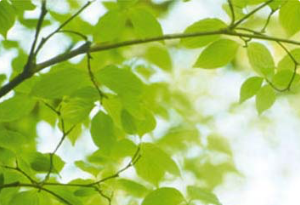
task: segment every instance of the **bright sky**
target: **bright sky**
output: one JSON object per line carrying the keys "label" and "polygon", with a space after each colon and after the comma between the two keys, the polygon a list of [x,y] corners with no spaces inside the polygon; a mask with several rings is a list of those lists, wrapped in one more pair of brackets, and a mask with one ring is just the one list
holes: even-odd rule
{"label": "bright sky", "polygon": [[[239,73],[225,71],[221,69],[215,75],[206,70],[189,71],[199,52],[194,50],[188,52],[174,53],[175,67],[178,71],[177,80],[181,82],[182,88],[195,98],[195,105],[199,111],[208,115],[214,114],[216,117],[213,123],[214,131],[230,139],[236,165],[244,176],[228,175],[226,183],[215,190],[223,205],[294,205],[299,201],[298,197],[300,188],[300,139],[298,135],[300,131],[300,122],[298,114],[291,108],[286,96],[278,100],[271,110],[262,116],[256,115],[255,104],[253,100],[235,108],[231,113],[227,112],[229,104],[238,101],[240,87],[246,76]],[[166,18],[161,20],[165,33],[181,32],[190,24],[200,19],[210,17],[219,17],[223,19],[228,19],[220,7],[223,0],[193,0],[183,4],[180,0]],[[69,141],[65,141],[58,153],[65,161],[70,162],[81,159],[85,155],[94,151],[95,147],[85,139],[79,139],[74,149]],[[60,137],[59,130],[53,130],[47,123],[41,122],[37,128],[40,135],[38,150],[45,152],[52,151]],[[0,72],[9,74],[9,60],[17,54],[12,51],[4,54],[0,50]],[[68,164],[63,170],[62,177],[68,180],[76,176],[88,176]],[[94,4],[82,15],[86,19],[91,19],[95,23],[95,15],[99,16],[103,13],[103,9],[98,12],[95,8],[102,8],[99,2]],[[22,39],[33,34],[21,32],[22,28],[17,26],[9,33],[16,39]],[[61,48],[54,47],[41,54],[45,59],[59,52]],[[188,80],[180,74],[184,70],[193,72],[193,76],[188,76]],[[198,95],[203,91],[208,92],[211,97]],[[63,10],[68,8],[64,5],[58,3],[57,7]],[[36,15],[35,11],[27,15]],[[206,132],[211,132],[211,128],[207,128]],[[90,134],[86,131],[85,136]],[[173,23],[176,18],[176,24]],[[54,42],[58,40],[54,38]]]}

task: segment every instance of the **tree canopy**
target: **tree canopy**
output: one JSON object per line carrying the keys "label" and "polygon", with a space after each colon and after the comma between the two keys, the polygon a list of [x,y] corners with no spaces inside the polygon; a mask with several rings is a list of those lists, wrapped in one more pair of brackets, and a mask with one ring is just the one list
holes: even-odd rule
{"label": "tree canopy", "polygon": [[[208,204],[221,205],[222,201],[214,192],[229,173],[237,177],[242,176],[234,162],[234,157],[228,140],[219,133],[205,134],[205,126],[209,127],[216,116],[200,113],[195,101],[175,78],[181,78],[192,84],[191,76],[199,70],[210,73],[222,70],[227,72],[248,73],[240,87],[239,99],[227,109],[235,109],[253,98],[257,117],[266,115],[278,99],[290,95],[298,95],[300,78],[297,71],[300,60],[299,38],[300,24],[300,2],[291,0],[228,0],[214,6],[223,8],[229,19],[222,19],[211,16],[198,20],[179,33],[166,33],[161,21],[179,1],[129,0],[94,1],[68,0],[58,1],[68,8],[62,12],[57,6],[58,2],[54,0],[1,0],[0,5],[0,56],[12,51],[17,54],[11,58],[9,69],[0,64],[0,205],[55,205],[63,204],[74,205],[115,204],[138,205],[185,205]],[[176,51],[197,51],[199,56],[190,63],[191,74],[184,77],[175,64]],[[72,152],[62,149],[62,145],[68,142],[74,146],[79,143],[87,143],[87,149],[79,160],[75,159],[70,165],[58,152]],[[48,135],[55,144],[44,151],[38,147],[40,135]],[[59,133],[58,141],[52,134],[37,131],[44,122]],[[67,165],[71,171],[78,170],[77,178],[68,181],[61,174]],[[90,11],[91,18],[87,19],[81,14]],[[16,30],[21,32],[22,38],[16,38]],[[183,4],[190,0],[180,0]]]}

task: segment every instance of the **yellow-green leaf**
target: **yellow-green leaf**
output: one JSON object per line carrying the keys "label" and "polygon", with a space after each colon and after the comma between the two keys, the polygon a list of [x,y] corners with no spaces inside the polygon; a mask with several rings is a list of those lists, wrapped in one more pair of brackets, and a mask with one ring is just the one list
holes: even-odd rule
{"label": "yellow-green leaf", "polygon": [[115,143],[117,138],[116,137],[114,131],[114,125],[112,120],[111,117],[104,113],[105,112],[100,111],[92,120],[91,127],[91,132],[92,138],[95,144],[101,149],[107,153],[109,153]]}
{"label": "yellow-green leaf", "polygon": [[84,72],[83,71],[72,68],[65,68],[45,74],[41,75],[33,87],[31,94],[38,97],[51,99],[60,98],[66,95],[69,95],[81,87],[82,87],[89,84],[89,82],[88,75]]}
{"label": "yellow-green leaf", "polygon": [[126,17],[121,11],[117,10],[111,10],[101,17],[95,27],[95,30],[93,35],[96,41],[103,42],[113,41],[113,40],[117,39],[120,35],[120,34],[125,27]]}
{"label": "yellow-green leaf", "polygon": [[157,189],[146,196],[142,203],[142,205],[179,205],[184,201],[184,197],[183,196],[177,189],[168,187],[163,187],[158,189]]}
{"label": "yellow-green leaf", "polygon": [[232,61],[236,54],[239,44],[234,41],[226,39],[222,39],[213,43],[206,48],[204,50],[199,57],[196,62],[194,66],[195,67],[197,67],[207,69],[211,69],[221,67],[226,65],[230,62]]}
{"label": "yellow-green leaf", "polygon": [[243,83],[241,88],[240,91],[240,101],[241,103],[254,96],[258,92],[261,87],[263,80],[263,78],[257,77],[250,77]]}
{"label": "yellow-green leaf", "polygon": [[221,205],[221,204],[216,195],[209,191],[205,189],[199,187],[193,186],[188,186],[187,189],[188,194],[191,199],[194,200],[199,200],[203,202],[208,204]]}
{"label": "yellow-green leaf", "polygon": [[274,61],[270,52],[263,44],[257,43],[256,42],[254,43],[249,44],[247,50],[249,61],[253,69],[260,75],[268,77],[273,75],[275,66]]}
{"label": "yellow-green leaf", "polygon": [[[185,29],[184,33],[186,33],[207,32],[213,31],[217,31],[223,28],[226,28],[227,25],[222,21],[220,19],[212,18],[208,18],[196,22]],[[197,37],[189,38],[185,38],[181,40],[181,42],[185,47],[192,48],[196,48],[205,46],[212,42],[217,40],[221,36],[219,35],[210,35],[206,36]]]}
{"label": "yellow-green leaf", "polygon": [[159,148],[153,144],[149,143],[143,143],[141,146],[141,154],[142,156],[139,161],[135,164],[135,168],[137,172],[137,174],[146,180],[156,185],[162,180],[166,172],[168,172],[174,175],[180,175],[180,172],[176,164],[169,155]]}
{"label": "yellow-green leaf", "polygon": [[133,25],[135,31],[138,36],[142,38],[149,38],[163,35],[163,32],[160,24],[154,16],[148,11],[144,9],[136,8],[138,9],[132,9],[130,12],[129,17]]}
{"label": "yellow-green leaf", "polygon": [[15,11],[11,4],[6,0],[2,0],[1,2],[0,0],[0,34],[4,36],[6,38],[7,33],[10,28],[14,25],[15,19]]}
{"label": "yellow-green leaf", "polygon": [[35,104],[35,100],[24,95],[17,95],[5,101],[0,104],[0,122],[5,122],[12,121],[20,119],[25,116],[29,114],[32,110],[33,109]]}
{"label": "yellow-green leaf", "polygon": [[300,30],[300,2],[298,1],[286,1],[286,2],[280,9],[279,15],[279,19],[281,24],[289,35],[293,35],[294,34]]}
{"label": "yellow-green leaf", "polygon": [[260,114],[271,107],[274,103],[276,99],[276,95],[272,87],[268,85],[267,85],[263,87],[259,90],[259,91],[256,96],[256,108],[259,114]]}

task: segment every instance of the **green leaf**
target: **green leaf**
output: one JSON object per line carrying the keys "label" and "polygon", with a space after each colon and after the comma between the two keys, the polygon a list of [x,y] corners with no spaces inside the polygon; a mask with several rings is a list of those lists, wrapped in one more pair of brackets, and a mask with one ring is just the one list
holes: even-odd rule
{"label": "green leaf", "polygon": [[291,85],[293,85],[297,82],[299,82],[299,76],[297,73],[294,77],[294,72],[290,70],[282,70],[278,72],[273,76],[273,77],[272,81],[273,85],[280,89],[286,89],[290,84],[293,78],[293,81]]}
{"label": "green leaf", "polygon": [[118,5],[122,8],[127,8],[136,4],[139,0],[117,0]]}
{"label": "green leaf", "polygon": [[96,193],[95,190],[92,189],[87,187],[83,187],[85,188],[80,188],[75,191],[74,194],[76,196],[83,197],[90,196]]}
{"label": "green leaf", "polygon": [[103,42],[113,41],[114,40],[118,38],[125,27],[126,17],[121,11],[117,10],[111,10],[101,17],[95,27],[95,30],[93,35],[96,41]]}
{"label": "green leaf", "polygon": [[[83,204],[80,200],[79,198],[74,195],[72,190],[67,187],[50,187],[46,188],[48,189],[60,196],[65,200],[69,203],[67,204],[78,205],[83,205]],[[62,202],[64,201],[60,200],[58,201]],[[66,204],[65,201],[64,204]],[[57,199],[56,197],[55,199]],[[56,202],[55,204],[57,204]]]}
{"label": "green leaf", "polygon": [[176,189],[174,188],[165,187],[157,189],[146,196],[142,203],[142,205],[180,205],[184,200],[184,198],[182,194]]}
{"label": "green leaf", "polygon": [[69,102],[64,102],[61,107],[61,115],[64,120],[69,122],[73,124],[76,124],[81,122],[87,118],[88,118],[89,114],[93,107],[94,106],[93,103],[88,100],[84,99],[77,98],[73,98],[68,101]]}
{"label": "green leaf", "polygon": [[[79,125],[76,125],[72,130],[67,136],[69,140],[70,140],[72,145],[74,146],[77,140],[81,135],[83,131],[83,126]],[[70,124],[69,126],[71,126]]]}
{"label": "green leaf", "polygon": [[135,134],[137,132],[137,128],[135,123],[135,119],[133,117],[128,111],[123,109],[121,113],[121,119],[122,125],[126,133],[127,132],[129,134]]}
{"label": "green leaf", "polygon": [[[226,28],[227,26],[224,22],[219,19],[213,18],[207,18],[194,23],[188,27],[187,28],[184,32],[185,34],[189,33],[204,32],[217,31],[221,29]],[[218,40],[220,37],[220,35],[211,35],[207,36],[189,38],[185,38],[181,40],[181,42],[185,47],[192,48],[197,48],[205,46],[214,41]]]}
{"label": "green leaf", "polygon": [[103,150],[107,153],[109,153],[114,145],[117,139],[114,132],[114,125],[112,120],[111,117],[104,113],[105,112],[100,111],[92,120],[91,125],[91,132],[92,138],[94,142],[99,148]]}
{"label": "green leaf", "polygon": [[0,127],[0,146],[3,147],[14,150],[15,148],[17,151],[21,148],[23,150],[22,146],[26,145],[27,141],[27,138],[21,134],[17,132],[9,130],[3,127]]}
{"label": "green leaf", "polygon": [[0,74],[0,85],[2,85],[2,84],[6,79],[6,75],[4,74]]}
{"label": "green leaf", "polygon": [[0,34],[4,36],[6,38],[7,33],[10,28],[14,25],[15,19],[15,11],[13,7],[9,4],[7,0],[3,0],[1,1],[0,2]]}
{"label": "green leaf", "polygon": [[22,191],[24,192],[20,192],[15,195],[14,195],[9,204],[12,205],[37,205],[41,204],[39,202],[38,192],[36,191]]}
{"label": "green leaf", "polygon": [[191,199],[194,200],[200,200],[205,203],[210,204],[221,205],[221,204],[216,195],[209,191],[205,189],[199,187],[193,186],[188,186],[187,189],[188,194]]}
{"label": "green leaf", "polygon": [[0,104],[0,122],[7,122],[17,120],[27,115],[31,112],[35,105],[35,100],[24,95],[17,95],[5,101]]}
{"label": "green leaf", "polygon": [[79,160],[80,161],[75,161],[75,165],[80,168],[80,169],[93,175],[96,177],[103,168],[100,167],[85,161]]}
{"label": "green leaf", "polygon": [[6,165],[11,165],[15,163],[16,156],[14,152],[9,149],[5,148],[0,146],[0,160],[1,164]]}
{"label": "green leaf", "polygon": [[123,106],[121,100],[118,96],[114,95],[108,95],[108,98],[104,98],[103,101],[103,106],[109,115],[110,115],[114,122],[116,126],[122,128],[121,121],[121,111],[123,108]]}
{"label": "green leaf", "polygon": [[29,10],[34,10],[36,6],[33,4],[32,4],[31,0],[10,0],[12,4],[16,9],[20,11]]}
{"label": "green leaf", "polygon": [[4,176],[2,172],[0,175],[0,186],[4,185],[5,180],[4,182]]}
{"label": "green leaf", "polygon": [[153,46],[149,48],[148,48],[145,56],[148,61],[156,65],[162,69],[166,71],[168,71],[172,70],[172,60],[170,55],[168,51],[165,47],[157,46]]}
{"label": "green leaf", "polygon": [[137,172],[137,174],[146,180],[156,185],[161,181],[164,176],[166,172],[168,172],[174,175],[180,175],[180,172],[176,164],[169,155],[159,148],[154,145],[155,144],[147,143],[143,143],[141,146],[141,156],[142,156],[139,161],[135,164],[135,168]]}
{"label": "green leaf", "polygon": [[272,56],[269,50],[263,45],[259,43],[252,43],[248,46],[247,50],[249,61],[253,69],[260,75],[268,77],[273,75],[275,66]]}
{"label": "green leaf", "polygon": [[126,191],[130,196],[141,197],[145,196],[148,190],[145,186],[141,185],[141,184],[131,180],[125,179],[119,179],[117,182],[118,185],[117,186]]}
{"label": "green leaf", "polygon": [[245,0],[247,1],[247,5],[254,5],[263,3],[269,1],[267,0]]}
{"label": "green leaf", "polygon": [[60,98],[66,95],[70,95],[70,94],[78,89],[83,86],[89,84],[89,80],[87,74],[83,71],[72,68],[64,68],[59,70],[42,75],[39,78],[33,87],[31,94],[38,97],[50,99]]}
{"label": "green leaf", "polygon": [[206,48],[204,50],[199,57],[196,62],[194,66],[194,67],[198,67],[206,69],[211,69],[221,67],[226,65],[230,62],[232,61],[236,54],[239,44],[234,41],[226,39],[222,39],[213,43]]}
{"label": "green leaf", "polygon": [[293,35],[299,31],[300,29],[300,2],[298,1],[286,1],[286,2],[280,9],[279,15],[279,19],[281,24],[289,35]]}
{"label": "green leaf", "polygon": [[261,87],[263,80],[263,78],[259,77],[250,77],[242,84],[240,92],[240,103],[241,103],[254,96],[258,92]]}
{"label": "green leaf", "polygon": [[274,103],[276,99],[276,95],[274,91],[271,86],[267,85],[266,85],[260,89],[256,96],[256,108],[259,114],[260,114],[271,107]]}
{"label": "green leaf", "polygon": [[156,121],[155,117],[149,110],[145,109],[144,110],[144,115],[142,119],[137,119],[136,122],[137,128],[137,132],[141,138],[144,134],[145,134],[150,132],[155,129],[156,125]]}
{"label": "green leaf", "polygon": [[144,9],[136,8],[138,9],[132,9],[129,14],[129,17],[133,25],[135,31],[138,36],[142,38],[149,38],[153,37],[162,36],[163,34],[163,32],[160,24],[156,19],[151,13]]}
{"label": "green leaf", "polygon": [[133,156],[137,149],[137,146],[130,140],[126,139],[122,139],[118,141],[117,141],[114,146],[112,150],[111,155],[116,158],[131,157]]}
{"label": "green leaf", "polygon": [[[33,153],[30,153],[29,156],[30,161],[30,165],[32,169],[38,172],[45,172],[47,173],[50,169],[50,154],[44,154],[37,152]],[[53,157],[52,164],[53,162],[52,172],[54,172],[59,173],[62,169],[64,166],[65,162],[57,155],[53,155]]]}
{"label": "green leaf", "polygon": [[230,155],[232,155],[232,153],[229,142],[228,141],[225,137],[220,136],[216,135],[209,135],[207,138],[207,148],[210,150],[221,152]]}
{"label": "green leaf", "polygon": [[126,97],[130,98],[133,96],[137,96],[141,95],[143,90],[143,86],[144,86],[141,80],[134,74],[130,71],[126,69],[121,69],[115,66],[111,65],[106,67],[102,69],[98,72],[97,71],[96,76],[100,83],[104,85],[122,97]]}
{"label": "green leaf", "polygon": [[[288,54],[284,56],[279,62],[277,68],[277,70],[287,70],[294,71],[295,67],[295,63],[294,62],[291,58]],[[291,51],[290,52],[290,53],[297,62],[300,62],[300,49],[295,49]]]}

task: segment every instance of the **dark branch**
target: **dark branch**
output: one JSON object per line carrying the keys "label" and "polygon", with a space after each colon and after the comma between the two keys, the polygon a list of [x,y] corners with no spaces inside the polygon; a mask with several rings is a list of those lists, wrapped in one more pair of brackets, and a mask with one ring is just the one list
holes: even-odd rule
{"label": "dark branch", "polygon": [[40,17],[39,16],[38,22],[36,28],[34,40],[32,44],[27,62],[24,68],[23,72],[29,72],[30,70],[33,66],[34,63],[35,65],[35,59],[36,57],[35,52],[36,44],[38,40],[39,36],[42,26],[44,18],[47,13],[46,4],[46,0],[42,0],[42,5]]}
{"label": "dark branch", "polygon": [[15,182],[8,184],[0,185],[0,190],[3,189],[9,188],[24,187],[29,187],[44,191],[56,197],[56,198],[69,205],[73,205],[72,204],[61,196],[52,191],[48,189],[43,187],[36,184],[29,184],[17,182]]}
{"label": "dark branch", "polygon": [[231,14],[231,24],[229,25],[233,26],[235,22],[235,13],[234,8],[232,2],[232,0],[227,0]]}
{"label": "dark branch", "polygon": [[102,101],[104,97],[108,97],[99,89],[99,85],[95,78],[93,73],[92,70],[91,65],[91,61],[92,57],[89,51],[88,51],[86,55],[87,55],[87,67],[90,79],[98,93],[99,94],[100,102],[102,105]]}

